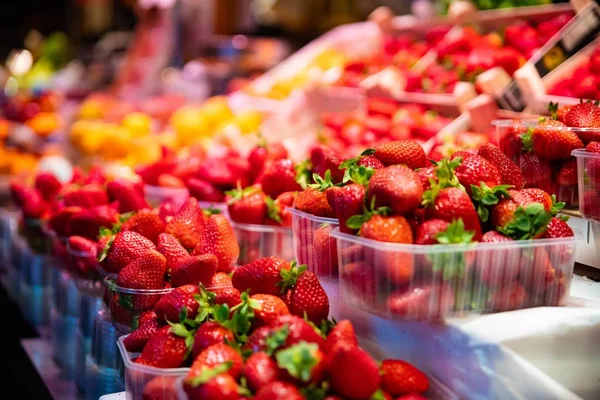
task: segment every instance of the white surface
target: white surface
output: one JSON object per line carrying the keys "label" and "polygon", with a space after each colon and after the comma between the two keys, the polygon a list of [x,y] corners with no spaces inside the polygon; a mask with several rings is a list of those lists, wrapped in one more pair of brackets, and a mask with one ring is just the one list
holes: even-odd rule
{"label": "white surface", "polygon": [[105,395],[100,397],[99,400],[124,400],[126,396],[125,392],[118,392],[120,393],[116,393]]}

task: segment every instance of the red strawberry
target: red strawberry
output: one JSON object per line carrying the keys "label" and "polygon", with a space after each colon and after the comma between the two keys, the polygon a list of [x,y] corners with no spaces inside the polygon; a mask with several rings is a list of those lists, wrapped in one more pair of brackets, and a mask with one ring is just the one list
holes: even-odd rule
{"label": "red strawberry", "polygon": [[[462,158],[462,162],[456,168],[454,172],[459,181],[465,188],[467,193],[471,194],[471,185],[479,187],[482,182],[486,184],[488,187],[493,188],[501,183],[501,175],[498,169],[490,162],[481,156],[473,154],[465,154]],[[455,160],[457,154],[462,152],[457,152],[451,158]]]}
{"label": "red strawberry", "polygon": [[11,181],[10,186],[11,196],[13,200],[21,209],[25,218],[40,218],[46,213],[48,209],[47,205],[38,191],[15,181]]}
{"label": "red strawberry", "polygon": [[325,355],[319,348],[318,344],[314,343],[301,342],[287,348],[279,350],[275,355],[276,359],[284,380],[293,382],[302,386],[310,384],[317,384],[322,380],[325,370]]}
{"label": "red strawberry", "polygon": [[413,244],[413,237],[412,230],[406,219],[401,216],[391,216],[373,215],[372,217],[362,224],[360,234],[363,237],[384,242],[397,243],[404,243]]}
{"label": "red strawberry", "polygon": [[296,170],[293,161],[289,159],[281,159],[267,164],[261,176],[258,181],[261,185],[265,194],[273,198],[284,192],[295,191],[301,190],[300,186],[296,181]]}
{"label": "red strawberry", "polygon": [[455,220],[462,219],[466,230],[475,232],[474,240],[477,241],[481,238],[481,227],[479,221],[479,217],[467,193],[458,188],[451,187],[440,190],[436,193],[437,190],[430,190],[424,196],[424,201],[430,208],[432,218],[439,219],[449,222]]}
{"label": "red strawberry", "polygon": [[136,259],[122,269],[118,274],[116,282],[118,286],[133,289],[161,289],[163,286],[166,260],[162,255],[154,250],[150,250],[141,257]]}
{"label": "red strawberry", "polygon": [[548,228],[544,235],[544,238],[557,238],[570,237],[574,236],[574,233],[567,223],[567,222],[559,218],[553,217],[548,224]]}
{"label": "red strawberry", "polygon": [[427,166],[427,157],[422,147],[417,142],[410,140],[402,140],[398,141],[385,142],[375,146],[375,153],[372,155],[387,166],[404,164],[411,169],[423,168]]}
{"label": "red strawberry", "polygon": [[207,348],[217,343],[234,342],[235,338],[233,332],[219,324],[219,323],[207,321],[200,325],[194,337],[194,342],[192,352],[193,357],[195,358],[203,351]]}
{"label": "red strawberry", "polygon": [[243,371],[243,374],[246,379],[248,386],[252,391],[257,392],[262,387],[276,381],[279,376],[279,370],[275,361],[266,353],[261,351],[252,354],[246,361]]}
{"label": "red strawberry", "polygon": [[578,184],[577,177],[577,162],[574,158],[573,160],[569,160],[564,163],[561,168],[557,177],[558,184],[563,186],[576,185]]}
{"label": "red strawberry", "polygon": [[334,347],[340,343],[357,346],[358,342],[354,328],[352,324],[349,320],[341,320],[334,326],[327,336],[326,342],[325,344],[326,352],[329,353],[333,351]]}
{"label": "red strawberry", "polygon": [[206,348],[197,356],[192,365],[188,377],[199,376],[201,375],[203,370],[207,368],[213,368],[226,363],[230,363],[231,365],[226,372],[230,376],[235,379],[239,378],[241,374],[243,366],[243,361],[242,356],[238,352],[228,345],[224,343],[216,343]]}
{"label": "red strawberry", "polygon": [[218,263],[217,258],[212,254],[205,254],[198,256],[192,256],[175,265],[171,270],[171,282],[174,288],[175,287],[191,284],[192,285],[196,285],[200,284],[206,285],[210,285],[212,278],[216,271]]}
{"label": "red strawberry", "polygon": [[600,142],[592,141],[594,142],[590,142],[586,147],[586,151],[594,153],[600,153]]}
{"label": "red strawberry", "polygon": [[[591,102],[582,102],[572,107],[569,111],[565,118],[566,125],[571,127],[592,128],[600,128],[600,107]],[[587,140],[594,140],[593,138],[587,138]]]}
{"label": "red strawberry", "polygon": [[217,257],[218,263],[217,271],[221,272],[229,272],[232,266],[236,261],[239,255],[239,247],[233,229],[231,225],[225,216],[218,214],[213,214],[206,220],[203,237],[198,245],[194,250],[193,255],[213,254]]}
{"label": "red strawberry", "polygon": [[411,394],[406,394],[398,397],[397,396],[395,400],[428,400],[428,397],[426,397],[420,394],[416,393],[409,393]]}
{"label": "red strawberry", "polygon": [[510,241],[514,240],[496,231],[490,231],[485,233],[482,237],[481,242],[488,243],[495,243],[502,242]]}
{"label": "red strawberry", "polygon": [[338,268],[337,241],[330,233],[333,229],[332,225],[322,224],[314,233],[312,243],[303,250],[311,253],[307,254],[300,253],[298,259],[310,261],[309,263],[310,269],[319,276],[330,277],[337,276]]}
{"label": "red strawberry", "polygon": [[171,157],[167,159],[163,159],[151,164],[136,168],[135,172],[140,176],[145,184],[157,186],[158,182],[158,178],[161,174],[165,174],[170,173],[174,170],[177,165],[176,161]]}
{"label": "red strawberry", "polygon": [[520,158],[519,164],[522,171],[525,182],[525,187],[538,187],[545,190],[552,186],[552,169],[550,164],[548,161],[540,159],[535,153],[524,153]]}
{"label": "red strawberry", "polygon": [[293,207],[297,192],[284,192],[277,197],[271,204],[267,198],[268,208],[266,224],[269,225],[283,226],[292,227],[292,214],[286,209]]}
{"label": "red strawberry", "polygon": [[162,233],[158,235],[157,242],[156,250],[163,255],[166,259],[166,265],[167,271],[171,271],[175,266],[189,258],[190,256],[186,249],[182,247],[178,240],[173,235],[166,233]]}
{"label": "red strawberry", "polygon": [[431,183],[430,178],[437,182],[437,178],[435,175],[435,167],[433,166],[429,166],[429,167],[418,169],[417,174],[423,186],[423,189],[426,190],[430,189]]}
{"label": "red strawberry", "polygon": [[145,346],[139,358],[135,360],[136,363],[161,368],[177,368],[183,365],[187,351],[186,341],[184,337],[179,336],[172,332],[171,327],[166,326],[159,329],[149,340]]}
{"label": "red strawberry", "polygon": [[508,191],[511,195],[512,199],[503,199],[497,205],[492,208],[492,223],[501,233],[514,239],[522,240],[541,237],[544,233],[551,218],[552,200],[546,193],[539,189],[524,189],[520,191]]}
{"label": "red strawberry", "polygon": [[206,377],[200,376],[185,380],[185,390],[190,400],[240,400],[240,395],[239,393],[240,389],[236,382],[229,374],[219,372],[224,368],[218,368],[210,369],[206,368]]}
{"label": "red strawberry", "polygon": [[97,254],[96,242],[84,237],[78,236],[70,236],[68,242],[69,253],[71,254],[70,259],[75,269],[81,276],[86,278],[92,276],[92,274],[97,274],[98,271],[96,258]]}
{"label": "red strawberry", "polygon": [[278,285],[281,280],[281,270],[290,270],[290,263],[280,258],[274,257],[266,257],[252,262],[243,266],[238,267],[234,273],[232,279],[233,286],[241,292],[248,291],[251,293],[279,295],[283,289]]}
{"label": "red strawberry", "polygon": [[369,155],[367,156],[363,156],[359,158],[357,165],[359,166],[363,166],[375,169],[375,170],[384,168],[385,166],[383,163],[373,156]]}
{"label": "red strawberry", "polygon": [[78,213],[73,215],[70,221],[70,233],[76,235],[84,236],[95,240],[99,236],[101,228],[111,228],[118,220],[119,215],[114,209],[106,205],[96,206],[82,210]]}
{"label": "red strawberry", "polygon": [[48,225],[50,229],[56,233],[60,237],[65,237],[70,236],[71,229],[70,225],[70,221],[73,215],[77,214],[83,209],[79,207],[65,207],[58,210],[51,215],[48,221]]}
{"label": "red strawberry", "polygon": [[50,202],[55,201],[62,188],[62,184],[52,173],[48,172],[40,172],[36,175],[35,182],[35,188],[46,201]]}
{"label": "red strawberry", "polygon": [[175,385],[176,377],[172,376],[157,376],[149,381],[143,388],[142,396],[143,400],[177,400],[177,394],[175,390]]}
{"label": "red strawberry", "polygon": [[65,206],[78,206],[86,208],[108,204],[109,200],[106,192],[100,185],[86,185],[78,188],[70,188],[66,190],[63,196]]}
{"label": "red strawberry", "polygon": [[347,220],[351,217],[362,212],[366,190],[364,186],[357,184],[351,184],[341,188],[336,192],[335,201],[335,208],[336,215],[339,221],[340,231],[347,233],[354,233],[357,232],[346,225]]}
{"label": "red strawberry", "polygon": [[541,157],[550,160],[556,160],[570,157],[572,150],[584,147],[583,142],[579,138],[575,132],[565,129],[565,125],[558,121],[547,119],[540,123],[538,127],[534,128],[532,135],[533,151]]}
{"label": "red strawberry", "polygon": [[328,202],[325,194],[316,189],[309,188],[298,193],[294,205],[296,209],[316,216],[325,217],[333,217],[333,212]]}
{"label": "red strawberry", "polygon": [[136,232],[149,239],[154,243],[157,243],[157,239],[160,234],[164,232],[165,228],[165,224],[156,211],[148,209],[142,209],[122,224],[121,231],[131,231]]}
{"label": "red strawberry", "polygon": [[118,272],[131,262],[142,257],[151,250],[155,250],[155,246],[150,240],[135,232],[126,231],[118,233],[109,240],[102,252],[99,256],[99,260],[102,264],[104,269],[109,272]]}
{"label": "red strawberry", "polygon": [[149,206],[141,192],[137,190],[134,184],[128,181],[118,179],[107,184],[107,191],[110,198],[112,200],[118,201],[119,205],[119,212],[124,213],[149,208]]}
{"label": "red strawberry", "polygon": [[263,224],[267,214],[267,208],[266,197],[263,191],[258,186],[251,186],[242,190],[238,189],[227,192],[227,196],[226,200],[228,205],[228,210],[231,220],[238,223],[251,224]]}
{"label": "red strawberry", "polygon": [[512,185],[516,190],[523,188],[524,184],[524,178],[520,168],[507,157],[499,148],[492,144],[488,143],[479,148],[478,155],[484,158],[493,164],[497,168],[501,175],[500,184]]}
{"label": "red strawberry", "polygon": [[144,323],[140,323],[140,326],[130,334],[124,339],[123,343],[126,349],[130,352],[141,352],[144,348],[147,343],[154,334],[158,331],[159,327],[158,322],[155,317],[155,319]]}
{"label": "red strawberry", "polygon": [[199,294],[199,289],[197,285],[186,285],[177,288],[166,294],[155,304],[154,309],[155,312],[159,321],[176,323],[180,321],[180,313],[183,308],[187,308],[187,317],[193,319],[198,312],[199,304],[193,296]]}
{"label": "red strawberry", "polygon": [[216,293],[215,304],[227,304],[231,308],[239,304],[241,300],[240,297],[241,296],[240,291],[233,287],[231,278],[226,274],[222,272],[217,272],[213,277],[210,289],[215,295]]}
{"label": "red strawberry", "polygon": [[224,196],[222,192],[215,186],[209,182],[198,178],[192,177],[187,182],[186,186],[188,189],[191,197],[193,197],[200,201],[215,202],[219,202],[223,201]]}
{"label": "red strawberry", "polygon": [[521,309],[527,302],[527,294],[524,288],[518,283],[513,283],[497,288],[492,292],[490,301],[492,309],[496,311],[507,311]]}
{"label": "red strawberry", "polygon": [[[549,109],[551,113],[553,116],[555,111],[556,115],[556,119],[565,124],[567,124],[567,122],[566,118],[568,114],[573,107],[573,105],[566,105],[559,107],[558,104],[554,103],[555,104],[551,103],[549,105]],[[552,107],[555,106],[555,108]]]}
{"label": "red strawberry", "polygon": [[203,213],[195,198],[189,198],[183,205],[171,221],[168,222],[165,229],[166,233],[170,233],[178,239],[182,246],[188,249],[193,249],[203,240],[204,226],[205,223]]}
{"label": "red strawberry", "polygon": [[329,356],[328,365],[329,378],[332,389],[344,397],[353,400],[369,399],[380,386],[380,378],[378,366],[374,360],[363,350],[358,347],[342,343],[336,347]]}
{"label": "red strawberry", "polygon": [[392,294],[387,300],[388,309],[393,313],[405,317],[409,317],[412,319],[435,319],[442,318],[454,309],[455,299],[454,290],[448,285],[443,283],[443,286],[434,288],[429,286],[420,287]]}
{"label": "red strawberry", "polygon": [[320,324],[324,320],[326,320],[329,314],[329,300],[325,291],[314,273],[304,271],[305,267],[301,267],[296,270],[301,274],[296,276],[294,267],[288,274],[286,270],[282,272],[284,288],[291,288],[291,292],[289,298],[289,310],[293,315],[304,316],[310,321],[316,324]]}
{"label": "red strawberry", "polygon": [[[332,153],[324,154],[322,159],[314,160],[313,163],[313,172],[323,178],[325,178],[327,171],[330,171],[329,174],[331,178],[331,182],[335,184],[341,182],[344,176],[344,170],[340,168],[342,161],[339,157]],[[313,159],[312,154],[311,155],[311,159]]]}
{"label": "red strawberry", "polygon": [[157,181],[158,186],[168,188],[180,188],[184,187],[184,182],[179,178],[173,175],[169,174],[160,174]]}
{"label": "red strawberry", "polygon": [[279,329],[286,326],[288,333],[285,342],[284,347],[289,347],[302,341],[310,343],[317,343],[320,349],[324,351],[325,349],[325,342],[319,333],[317,333],[309,323],[302,318],[291,314],[289,314],[280,316],[270,324],[272,329]]}
{"label": "red strawberry", "polygon": [[279,316],[289,314],[290,312],[282,299],[276,296],[267,294],[255,294],[250,297],[251,303],[254,310],[255,320],[256,327],[269,325],[279,317]]}
{"label": "red strawberry", "polygon": [[86,184],[97,184],[104,185],[106,182],[106,177],[105,175],[102,167],[98,165],[93,165],[88,172],[88,174],[84,182]]}
{"label": "red strawberry", "polygon": [[432,219],[424,222],[417,227],[415,240],[415,244],[423,245],[427,245],[438,244],[437,235],[446,230],[449,224],[449,222],[439,219]]}
{"label": "red strawberry", "polygon": [[262,386],[255,396],[253,400],[304,400],[304,397],[296,386],[290,383],[279,381],[275,381]]}
{"label": "red strawberry", "polygon": [[375,171],[369,183],[369,187],[367,196],[369,202],[375,197],[375,207],[390,206],[396,214],[402,214],[410,212],[417,208],[420,204],[423,193],[423,186],[417,174],[409,168],[405,166],[393,166]]}
{"label": "red strawberry", "polygon": [[425,374],[417,368],[406,362],[399,360],[384,360],[381,364],[381,388],[392,396],[398,396],[404,394],[415,393],[422,393],[428,390],[429,386],[429,380]]}

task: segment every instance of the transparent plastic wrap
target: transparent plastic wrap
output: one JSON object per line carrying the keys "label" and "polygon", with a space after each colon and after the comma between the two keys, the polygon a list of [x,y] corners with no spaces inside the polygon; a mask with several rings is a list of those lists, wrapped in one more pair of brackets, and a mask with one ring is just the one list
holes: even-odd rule
{"label": "transparent plastic wrap", "polygon": [[569,292],[572,279],[576,246],[582,235],[558,239],[544,239],[498,243],[475,243],[467,245],[415,245],[384,243],[347,234],[334,230],[331,235],[338,240],[341,289],[343,300],[350,305],[366,312],[380,315],[388,319],[437,320],[463,315],[506,311],[541,306],[558,306]]}
{"label": "transparent plastic wrap", "polygon": [[233,228],[240,248],[240,253],[237,261],[238,265],[245,265],[258,259],[270,256],[274,256],[289,260],[293,258],[293,240],[292,229],[288,227],[282,227],[252,224],[246,224],[232,223]]}
{"label": "transparent plastic wrap", "polygon": [[584,149],[573,150],[572,155],[576,157],[577,161],[578,184],[579,196],[579,209],[584,218],[600,223],[600,153],[589,152]]}

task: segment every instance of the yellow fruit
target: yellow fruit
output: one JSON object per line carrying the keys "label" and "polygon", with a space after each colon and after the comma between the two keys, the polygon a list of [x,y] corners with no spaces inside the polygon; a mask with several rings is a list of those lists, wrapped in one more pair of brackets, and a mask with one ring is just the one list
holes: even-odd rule
{"label": "yellow fruit", "polygon": [[48,136],[60,128],[61,124],[61,120],[59,115],[55,113],[51,112],[40,112],[26,122],[26,123],[34,132],[40,136],[44,137]]}
{"label": "yellow fruit", "polygon": [[242,134],[247,134],[252,133],[258,130],[262,122],[262,114],[257,111],[248,111],[237,114],[234,119],[234,124],[238,127]]}
{"label": "yellow fruit", "polygon": [[122,121],[122,126],[128,130],[133,137],[140,137],[148,135],[151,131],[152,119],[147,114],[139,112],[135,112],[125,115]]}
{"label": "yellow fruit", "polygon": [[221,123],[225,121],[231,120],[233,118],[233,114],[228,104],[227,99],[223,96],[217,96],[207,100],[202,106],[202,113],[208,120],[208,124],[213,128],[217,126]]}
{"label": "yellow fruit", "polygon": [[171,119],[171,124],[174,129],[180,146],[184,146],[192,142],[195,138],[210,134],[211,129],[207,118],[197,106],[185,106],[175,112]]}
{"label": "yellow fruit", "polygon": [[103,117],[106,104],[100,101],[94,99],[90,99],[83,102],[79,110],[79,118],[84,119],[99,119]]}

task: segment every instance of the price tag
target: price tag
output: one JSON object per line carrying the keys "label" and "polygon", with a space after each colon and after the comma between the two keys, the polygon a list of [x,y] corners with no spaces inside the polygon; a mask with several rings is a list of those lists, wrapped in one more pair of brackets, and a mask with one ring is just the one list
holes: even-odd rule
{"label": "price tag", "polygon": [[500,94],[495,97],[498,105],[501,109],[510,110],[514,111],[521,112],[526,108],[526,103],[525,98],[516,81],[512,80],[509,85],[504,88]]}
{"label": "price tag", "polygon": [[558,36],[553,39],[541,49],[534,66],[542,78],[570,57],[575,54],[596,38],[600,32],[600,6],[592,2],[577,14],[558,34]]}

